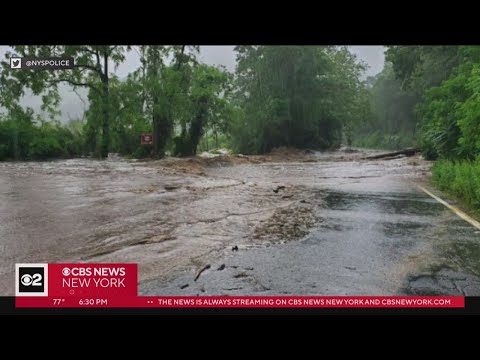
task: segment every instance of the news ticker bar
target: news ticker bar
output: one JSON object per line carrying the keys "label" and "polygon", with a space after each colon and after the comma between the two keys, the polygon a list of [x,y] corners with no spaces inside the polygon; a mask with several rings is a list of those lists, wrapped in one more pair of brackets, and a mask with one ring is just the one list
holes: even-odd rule
{"label": "news ticker bar", "polygon": [[23,308],[465,308],[465,297],[433,296],[396,296],[392,297],[386,296],[303,296],[283,297],[263,296],[259,297],[245,296],[190,296],[124,297],[119,296],[115,297],[16,297],[16,307]]}
{"label": "news ticker bar", "polygon": [[138,296],[138,264],[63,264],[30,263],[26,264],[16,264],[15,279],[16,307],[23,308],[465,308],[465,297],[447,296],[287,296],[162,296],[148,297]]}
{"label": "news ticker bar", "polygon": [[70,57],[10,57],[10,65],[11,69],[26,69],[49,70],[58,70],[73,69],[75,65],[74,62],[74,58]]}

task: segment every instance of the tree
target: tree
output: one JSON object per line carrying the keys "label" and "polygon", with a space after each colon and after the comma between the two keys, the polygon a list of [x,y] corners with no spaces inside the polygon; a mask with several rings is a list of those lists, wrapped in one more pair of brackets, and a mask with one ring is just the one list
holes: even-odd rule
{"label": "tree", "polygon": [[347,47],[340,47],[338,48],[330,48],[327,52],[332,61],[331,72],[329,75],[330,92],[327,96],[332,96],[332,107],[331,112],[337,120],[342,124],[347,146],[351,146],[353,139],[353,130],[355,126],[364,121],[370,116],[370,106],[365,82],[359,79],[366,68],[365,64],[357,62],[356,57],[349,51]]}
{"label": "tree", "polygon": [[221,69],[204,64],[200,64],[194,68],[190,92],[190,96],[192,115],[187,131],[183,133],[183,148],[182,155],[195,155],[201,138],[204,134],[205,128],[214,125],[217,130],[229,115],[227,96],[229,90],[230,78],[227,72]]}
{"label": "tree", "polygon": [[142,82],[137,80],[131,73],[125,80],[121,80],[115,77],[111,78],[111,89],[112,119],[111,126],[113,133],[111,144],[113,151],[117,152],[124,155],[133,155],[137,157],[142,157],[148,155],[149,149],[141,145],[139,140],[142,133],[151,132],[151,123],[144,111],[144,88]]}
{"label": "tree", "polygon": [[134,76],[141,81],[143,88],[142,94],[147,117],[151,118],[153,127],[154,147],[154,154],[159,157],[163,157],[167,143],[172,137],[175,118],[182,118],[185,114],[185,105],[188,101],[187,96],[193,65],[197,64],[196,56],[199,50],[198,46],[175,45],[177,46],[140,46],[140,55],[141,67]]}
{"label": "tree", "polygon": [[[43,109],[49,111],[52,116],[56,114],[56,109],[60,100],[58,89],[58,83],[67,83],[75,89],[80,86],[90,88],[91,96],[95,96],[102,111],[101,121],[91,126],[96,128],[101,128],[100,156],[105,158],[108,154],[110,142],[110,116],[111,112],[110,99],[110,65],[119,66],[125,59],[125,53],[130,47],[105,45],[95,46],[84,45],[66,46],[34,46],[13,46],[14,54],[7,52],[6,56],[7,60],[1,63],[3,69],[0,79],[0,104],[8,109],[17,104],[20,98],[24,93],[24,88],[30,88],[34,95],[42,95]],[[10,68],[8,60],[12,55],[24,57],[73,57],[75,62],[74,69],[58,71],[23,69],[19,71]]]}
{"label": "tree", "polygon": [[464,155],[472,159],[480,156],[480,62],[472,64],[468,79],[466,81],[465,88],[469,96],[458,108],[458,119],[457,123],[461,131],[461,135],[458,141],[463,150]]}
{"label": "tree", "polygon": [[386,53],[386,61],[392,63],[396,78],[401,80],[403,89],[411,89],[418,95],[423,95],[425,91],[434,86],[438,86],[450,76],[455,67],[459,65],[461,58],[458,52],[459,46],[388,46]]}
{"label": "tree", "polygon": [[461,63],[452,73],[450,78],[437,87],[433,87],[426,92],[424,103],[419,107],[422,117],[423,142],[425,151],[429,158],[474,158],[480,154],[480,135],[479,131],[480,109],[478,105],[480,89],[480,46],[466,46],[460,48]]}
{"label": "tree", "polygon": [[360,94],[364,84],[358,79],[363,69],[362,64],[357,63],[354,56],[344,47],[304,46],[236,46],[238,64],[236,74],[238,103],[243,110],[244,117],[236,121],[234,143],[238,151],[259,153],[266,152],[274,147],[283,146],[325,148],[340,145],[343,127],[347,128],[364,112],[358,111],[360,104],[365,107],[365,97]]}
{"label": "tree", "polygon": [[389,48],[387,52],[387,59],[393,62],[393,67],[396,75],[403,83],[405,88],[412,89],[417,95],[418,106],[416,106],[420,124],[422,149],[425,156],[431,159],[439,157],[446,158],[474,158],[478,153],[476,144],[478,136],[478,95],[478,65],[480,61],[480,46],[395,46]]}

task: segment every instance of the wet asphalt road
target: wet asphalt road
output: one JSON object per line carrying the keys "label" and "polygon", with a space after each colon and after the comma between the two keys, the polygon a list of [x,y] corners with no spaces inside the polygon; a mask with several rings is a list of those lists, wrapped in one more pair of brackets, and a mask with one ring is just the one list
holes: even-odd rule
{"label": "wet asphalt road", "polygon": [[202,272],[198,280],[194,282],[195,269],[186,270],[165,281],[146,281],[140,285],[140,294],[145,295],[469,295],[480,295],[480,231],[463,220],[417,188],[415,175],[392,171],[379,172],[367,170],[370,164],[356,164],[356,171],[346,170],[350,176],[345,176],[345,168],[341,172],[336,166],[312,186],[313,190],[308,197],[310,202],[322,202],[321,218],[305,237],[297,241],[263,246],[241,246],[237,252],[227,248],[220,257],[211,256],[210,268]]}
{"label": "wet asphalt road", "polygon": [[[367,161],[336,154],[315,154],[306,162],[249,163],[233,166],[220,164],[191,174],[191,169],[183,173],[155,162],[95,161],[82,159],[40,163],[0,163],[0,295],[12,295],[14,264],[18,262],[130,262],[139,264],[139,295],[388,295],[413,294],[480,295],[480,232],[418,189],[415,184],[423,180],[427,167],[420,159],[397,159],[386,161]],[[211,266],[194,281],[196,273],[207,265]],[[285,185],[286,189],[272,192],[278,185]],[[239,251],[230,250],[237,244]]]}

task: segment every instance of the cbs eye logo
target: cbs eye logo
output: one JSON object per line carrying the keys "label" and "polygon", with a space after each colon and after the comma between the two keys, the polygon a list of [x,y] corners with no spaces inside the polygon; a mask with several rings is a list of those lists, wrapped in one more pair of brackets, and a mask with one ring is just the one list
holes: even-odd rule
{"label": "cbs eye logo", "polygon": [[16,264],[16,278],[15,282],[16,290],[16,296],[48,296],[48,264]]}

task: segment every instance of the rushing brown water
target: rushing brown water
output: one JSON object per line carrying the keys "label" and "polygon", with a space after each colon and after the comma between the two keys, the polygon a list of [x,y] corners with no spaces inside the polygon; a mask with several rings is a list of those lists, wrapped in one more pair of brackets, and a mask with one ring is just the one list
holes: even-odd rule
{"label": "rushing brown water", "polygon": [[412,191],[408,179],[425,173],[428,166],[418,160],[402,159],[387,161],[366,161],[357,159],[364,154],[348,155],[337,153],[324,154],[314,153],[294,161],[260,162],[256,161],[233,165],[229,162],[217,161],[206,167],[196,160],[176,160],[143,162],[78,159],[47,162],[0,162],[0,295],[13,295],[14,264],[22,262],[122,262],[139,263],[139,278],[140,282],[162,281],[187,274],[213,260],[231,253],[230,247],[237,244],[241,249],[262,247],[266,244],[275,244],[305,238],[322,219],[324,206],[329,206],[327,197],[320,195],[327,189],[345,192],[366,191],[405,193]]}

